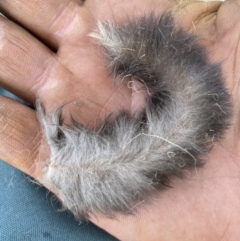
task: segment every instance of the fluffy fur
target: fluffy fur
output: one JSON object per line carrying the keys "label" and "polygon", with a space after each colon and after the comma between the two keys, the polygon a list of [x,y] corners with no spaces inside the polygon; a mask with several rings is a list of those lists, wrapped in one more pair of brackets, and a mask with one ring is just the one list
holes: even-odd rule
{"label": "fluffy fur", "polygon": [[169,179],[173,176],[182,177],[184,170],[196,168],[204,163],[204,155],[210,150],[212,143],[220,138],[228,126],[228,122],[230,115],[230,99],[224,86],[219,64],[213,64],[209,63],[204,47],[199,45],[195,36],[175,27],[171,14],[165,14],[159,18],[153,15],[127,22],[117,26],[110,22],[104,23],[99,23],[97,32],[93,33],[92,37],[96,38],[103,47],[110,64],[109,68],[114,80],[116,76],[130,76],[144,83],[148,90],[145,110],[137,117],[132,116],[128,113],[122,113],[113,121],[106,120],[103,126],[97,131],[91,131],[79,123],[75,123],[72,127],[63,124],[60,107],[50,117],[46,117],[42,106],[38,105],[39,118],[45,130],[47,140],[51,149],[51,157],[45,170],[44,181],[58,191],[64,206],[73,212],[78,219],[88,218],[88,213],[98,212],[113,218],[116,213],[129,214],[137,203],[148,199],[152,193],[169,185]]}

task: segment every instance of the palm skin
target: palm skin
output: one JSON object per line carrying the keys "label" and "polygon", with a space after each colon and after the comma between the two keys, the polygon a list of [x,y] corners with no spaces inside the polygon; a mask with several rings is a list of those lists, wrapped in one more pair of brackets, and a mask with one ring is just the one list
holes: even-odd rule
{"label": "palm skin", "polygon": [[[239,240],[240,234],[238,227],[240,219],[238,214],[240,210],[239,197],[240,193],[239,176],[240,153],[239,132],[239,112],[240,50],[239,45],[240,27],[239,20],[240,2],[236,0],[230,0],[223,3],[219,2],[206,3],[199,1],[193,1],[141,0],[141,4],[137,1],[114,0],[108,1],[88,0],[83,4],[76,0],[63,0],[41,1],[41,4],[35,1],[17,0],[0,2],[0,9],[11,21],[0,18],[0,85],[32,104],[38,99],[44,104],[48,114],[59,106],[65,105],[63,113],[67,122],[70,113],[74,113],[75,117],[83,124],[91,128],[96,128],[97,120],[123,109],[132,112],[139,107],[137,103],[141,95],[137,96],[126,84],[117,79],[114,84],[108,70],[108,61],[104,57],[98,43],[88,35],[96,29],[97,21],[111,20],[117,23],[123,21],[127,17],[135,18],[142,14],[154,11],[159,14],[168,9],[173,9],[176,22],[188,30],[196,33],[209,52],[210,59],[215,62],[223,61],[222,67],[228,89],[231,94],[234,105],[234,114],[232,120],[232,125],[221,142],[214,145],[205,168],[189,174],[186,180],[173,180],[173,188],[163,193],[157,193],[150,204],[139,204],[139,213],[134,216],[119,216],[115,221],[97,214],[91,217],[92,221],[121,240],[135,241],[174,240]],[[0,102],[0,127],[0,157],[7,162],[41,182],[44,167],[49,155],[49,150],[35,111],[2,96]]]}

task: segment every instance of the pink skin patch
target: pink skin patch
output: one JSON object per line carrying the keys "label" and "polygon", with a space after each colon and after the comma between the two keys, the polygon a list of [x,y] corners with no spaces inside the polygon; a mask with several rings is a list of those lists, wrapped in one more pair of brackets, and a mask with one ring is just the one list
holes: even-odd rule
{"label": "pink skin patch", "polygon": [[142,82],[142,83],[137,80],[136,81],[133,77],[132,80],[133,81],[128,82],[128,87],[132,89],[132,93],[131,108],[130,113],[135,116],[136,116],[144,109],[146,102],[146,98],[149,94],[150,95],[149,91],[145,85],[143,81]]}

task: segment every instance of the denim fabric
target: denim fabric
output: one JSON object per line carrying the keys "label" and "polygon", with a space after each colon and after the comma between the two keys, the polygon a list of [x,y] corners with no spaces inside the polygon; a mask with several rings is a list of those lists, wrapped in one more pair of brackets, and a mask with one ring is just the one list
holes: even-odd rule
{"label": "denim fabric", "polygon": [[0,87],[0,95],[3,95],[16,100],[22,103],[23,103],[25,102],[11,93],[5,90]]}
{"label": "denim fabric", "polygon": [[[92,224],[90,223],[85,223],[79,224],[68,211],[60,211],[61,206],[57,201],[53,199],[51,194],[48,193],[46,189],[32,182],[29,177],[21,172],[5,163],[0,160],[0,240],[3,241],[80,241],[116,241],[116,239],[107,234]],[[6,94],[6,92],[0,89],[0,94]]]}

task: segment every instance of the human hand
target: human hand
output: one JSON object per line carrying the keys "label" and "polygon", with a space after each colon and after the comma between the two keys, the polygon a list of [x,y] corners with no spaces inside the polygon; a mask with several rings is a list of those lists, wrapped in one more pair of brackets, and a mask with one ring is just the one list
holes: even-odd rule
{"label": "human hand", "polygon": [[[103,4],[96,10],[94,1],[86,3],[84,7],[78,3],[66,5],[71,9],[67,12],[62,11],[64,17],[54,25],[53,20],[59,10],[60,3],[55,1],[46,4],[49,8],[43,4],[37,6],[33,3],[25,3],[19,0],[14,7],[9,2],[0,3],[0,7],[6,15],[18,20],[24,26],[45,42],[51,49],[58,50],[56,55],[35,39],[22,30],[2,19],[3,26],[8,26],[4,32],[1,51],[1,85],[33,104],[37,97],[44,103],[48,112],[64,104],[79,100],[88,100],[90,110],[84,117],[82,124],[89,124],[89,120],[93,120],[122,108],[132,111],[129,90],[121,82],[118,87],[110,85],[111,81],[104,69],[105,65],[94,56],[97,55],[96,43],[86,40],[86,35],[91,32],[97,19],[107,17],[119,16],[120,19],[123,13],[106,14],[104,10],[109,3]],[[136,217],[119,217],[118,221],[110,220],[100,216],[97,220],[93,215],[92,220],[105,229],[122,240],[184,240],[197,240],[204,237],[208,240],[217,240],[223,232],[225,223],[232,219],[232,227],[238,222],[230,215],[238,209],[236,204],[237,188],[231,190],[231,200],[226,200],[227,207],[231,206],[233,211],[229,213],[229,218],[218,219],[226,214],[226,209],[218,212],[214,220],[208,218],[209,213],[202,214],[202,210],[212,210],[220,205],[223,197],[222,192],[228,191],[230,185],[237,184],[237,171],[235,164],[239,156],[237,152],[236,130],[237,124],[229,130],[226,139],[214,147],[208,165],[204,170],[198,171],[198,176],[190,175],[186,182],[177,180],[173,183],[174,188],[160,195],[154,205],[143,207]],[[2,121],[1,142],[0,154],[3,159],[37,179],[41,182],[42,168],[48,156],[48,148],[42,136],[35,112],[31,110],[5,98],[1,98]],[[222,21],[223,17],[228,16],[231,8],[235,9],[237,2],[232,1],[221,6],[217,28],[213,31],[216,35],[208,39],[208,31],[216,19],[205,20],[218,9],[219,4],[203,5],[208,14],[200,22],[196,16],[192,16],[196,23],[196,33],[205,38],[205,44],[212,54],[211,58],[215,61],[221,61],[228,57],[223,66],[224,72],[227,76],[227,84],[232,93],[233,98],[237,104],[238,96],[236,87],[237,75],[237,70],[230,71],[234,57],[237,52],[235,42],[237,35],[234,28],[229,36],[224,35],[231,25]],[[189,5],[183,11],[175,13],[177,17],[182,20],[184,26],[192,27],[190,18],[183,17],[190,11],[198,9],[200,5],[195,6]],[[129,3],[119,0],[111,10],[129,8]],[[217,219],[221,228],[212,233],[206,220],[215,223]],[[147,1],[140,8],[140,12],[151,11],[153,6]],[[172,3],[162,2],[163,6],[159,4],[159,13],[170,7]],[[26,18],[21,16],[35,16],[37,13],[51,15],[50,17]],[[227,42],[228,44],[226,51],[218,52],[218,47]],[[191,232],[187,234],[183,233],[188,222],[191,222]],[[194,212],[182,212],[185,205],[192,208]],[[172,221],[177,229],[167,234]],[[17,44],[16,37],[26,41],[21,45]],[[205,202],[200,202],[198,198],[209,200],[207,208]],[[238,108],[236,104],[234,123],[237,119]],[[98,76],[99,85],[96,90],[95,76]],[[19,15],[17,13],[19,8],[27,13]],[[219,186],[225,187],[221,190],[210,190]],[[235,230],[231,228],[225,235],[229,235]],[[206,222],[208,229],[203,225],[199,227],[201,222]],[[232,164],[226,167],[225,158]],[[166,202],[170,207],[166,213]],[[78,60],[79,56],[84,56],[83,60]],[[229,174],[232,179],[234,183],[229,181]],[[184,223],[180,222],[185,214]],[[75,111],[77,107],[73,106],[71,110]],[[93,12],[96,19],[91,18]],[[237,23],[237,19],[232,19],[232,21]],[[206,186],[202,187],[204,179]],[[27,45],[28,53],[24,49]],[[140,5],[132,3],[135,7]],[[43,10],[38,10],[44,5]],[[221,154],[226,152],[226,157]],[[235,153],[235,158],[230,157]],[[38,23],[45,19],[44,23]],[[81,29],[80,33],[75,29]],[[97,66],[103,66],[99,70]],[[92,72],[93,68],[98,70]],[[234,147],[236,153],[232,152]],[[66,26],[66,22],[71,24]],[[8,37],[10,41],[6,43]],[[110,101],[110,96],[114,96]],[[123,98],[127,102],[122,102]],[[92,127],[96,123],[91,123]],[[216,176],[212,175],[218,172]]]}
{"label": "human hand", "polygon": [[[25,100],[31,104],[35,103],[36,99],[40,99],[48,113],[60,106],[76,101],[84,100],[86,106],[82,107],[85,115],[81,115],[81,123],[86,124],[93,127],[96,119],[116,111],[116,107],[120,109],[131,109],[130,93],[122,83],[114,86],[107,70],[107,63],[103,63],[102,59],[96,58],[98,47],[88,35],[96,27],[97,15],[103,16],[103,9],[108,9],[112,16],[111,4],[116,4],[121,1],[110,3],[105,2],[105,7],[97,9],[98,2],[91,2],[84,7],[80,1],[55,1],[38,4],[22,1],[6,2],[0,3],[1,11],[11,19],[23,26],[47,44],[44,45],[25,30],[12,22],[1,17],[1,62],[1,86]],[[5,98],[1,97],[2,109],[10,111],[3,124],[19,118],[22,134],[16,143],[9,143],[6,139],[1,147],[3,151],[2,158],[40,181],[41,171],[35,165],[39,166],[39,160],[47,159],[40,157],[44,153],[47,157],[47,148],[43,142],[39,125],[34,112],[27,108]],[[74,108],[75,113],[80,109],[73,104],[68,106],[69,109]],[[123,1],[120,8],[127,4]],[[8,150],[12,149],[10,156]],[[6,130],[6,134],[12,131]],[[148,5],[146,0],[144,5]]]}

